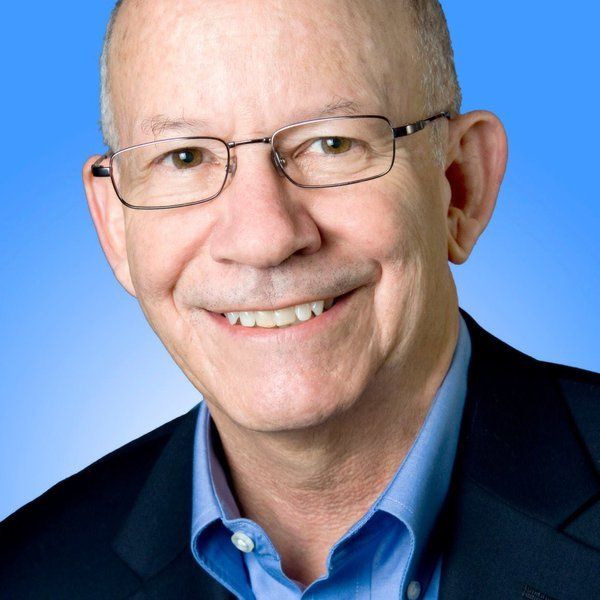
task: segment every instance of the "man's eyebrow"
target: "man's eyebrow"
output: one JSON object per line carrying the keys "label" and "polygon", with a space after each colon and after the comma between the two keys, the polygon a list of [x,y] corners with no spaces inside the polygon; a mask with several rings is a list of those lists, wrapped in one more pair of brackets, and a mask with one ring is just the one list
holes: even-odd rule
{"label": "man's eyebrow", "polygon": [[192,119],[182,118],[174,119],[162,114],[158,114],[144,119],[141,123],[141,130],[146,134],[152,133],[156,138],[160,137],[167,132],[189,132],[205,130],[208,128],[208,121],[201,119]]}
{"label": "man's eyebrow", "polygon": [[340,114],[359,114],[364,111],[360,104],[354,101],[347,99],[340,98],[330,102],[324,106],[318,114],[317,117],[333,116]]}

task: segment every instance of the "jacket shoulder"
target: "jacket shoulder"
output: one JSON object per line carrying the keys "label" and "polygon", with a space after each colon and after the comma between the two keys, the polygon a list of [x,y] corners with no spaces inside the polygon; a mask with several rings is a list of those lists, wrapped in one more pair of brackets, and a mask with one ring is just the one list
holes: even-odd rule
{"label": "jacket shoulder", "polygon": [[588,384],[594,386],[600,390],[600,373],[572,366],[545,361],[538,360],[538,361],[542,368],[546,369],[557,378],[572,381],[576,381]]}
{"label": "jacket shoulder", "polygon": [[597,469],[600,471],[600,373],[562,364],[540,361],[541,366],[557,383],[570,411],[574,424],[590,453]]}
{"label": "jacket shoulder", "polygon": [[[94,573],[107,573],[106,562],[115,563],[110,571],[118,578],[126,580],[132,576],[116,555],[112,556],[110,545],[159,455],[174,431],[186,415],[182,415],[111,452],[75,474],[59,482],[37,498],[23,506],[0,523],[0,590],[18,590],[29,574],[36,573],[36,580],[50,585],[58,579],[68,581],[73,591],[87,589],[94,577]],[[107,597],[109,582],[96,581],[98,597]]]}

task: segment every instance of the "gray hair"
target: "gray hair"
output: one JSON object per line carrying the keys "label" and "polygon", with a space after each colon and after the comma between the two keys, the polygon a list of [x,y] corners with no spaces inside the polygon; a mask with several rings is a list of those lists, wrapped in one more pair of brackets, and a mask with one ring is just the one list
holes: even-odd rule
{"label": "gray hair", "polygon": [[103,46],[100,61],[100,106],[101,128],[104,144],[110,149],[114,151],[119,147],[118,137],[111,99],[111,95],[109,69],[109,58],[111,51],[113,39],[113,33],[119,10],[122,5],[124,0],[118,0],[113,9],[110,16],[104,38]]}
{"label": "gray hair", "polygon": [[[438,0],[407,0],[415,28],[417,55],[422,65],[421,85],[424,101],[425,116],[429,116],[436,112],[447,111],[456,116],[460,111],[462,97],[454,62],[454,54],[444,12]],[[106,30],[100,62],[101,90],[100,99],[101,121],[101,129],[105,144],[112,150],[116,150],[119,145],[113,109],[112,110],[109,70],[109,60],[113,37],[113,31],[119,10],[125,0],[118,0],[111,14]],[[438,164],[443,165],[444,153],[440,132],[439,120],[430,127],[434,158]]]}

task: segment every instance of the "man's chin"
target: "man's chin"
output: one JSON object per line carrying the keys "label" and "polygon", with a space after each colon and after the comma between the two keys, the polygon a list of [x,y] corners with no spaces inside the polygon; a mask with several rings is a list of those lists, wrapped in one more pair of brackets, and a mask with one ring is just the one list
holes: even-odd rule
{"label": "man's chin", "polygon": [[[215,407],[218,412],[235,426],[249,432],[271,433],[300,432],[313,430],[335,419],[336,415],[348,408],[347,403],[340,399],[330,398],[322,394],[318,394],[311,396],[280,396],[272,397],[262,394],[257,397],[250,397],[245,394],[245,400],[236,399],[236,403],[227,403],[221,402]],[[219,426],[219,415],[211,410]]]}

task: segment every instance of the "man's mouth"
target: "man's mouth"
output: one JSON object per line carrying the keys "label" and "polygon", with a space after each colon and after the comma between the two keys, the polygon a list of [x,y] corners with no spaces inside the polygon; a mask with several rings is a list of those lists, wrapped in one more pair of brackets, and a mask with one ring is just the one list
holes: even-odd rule
{"label": "man's mouth", "polygon": [[351,294],[352,291],[337,297],[311,301],[274,310],[239,311],[220,313],[229,320],[230,325],[252,328],[284,328],[294,326],[318,317],[329,310],[337,301]]}

